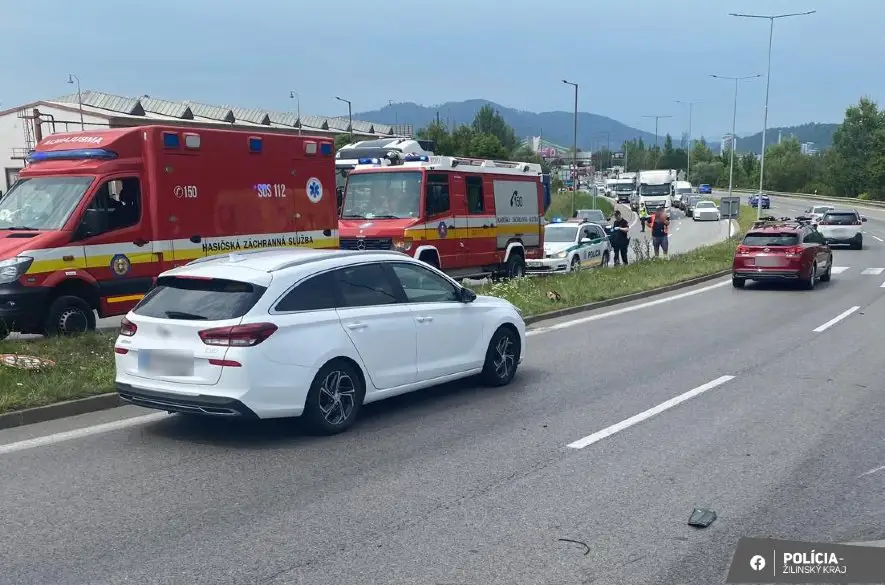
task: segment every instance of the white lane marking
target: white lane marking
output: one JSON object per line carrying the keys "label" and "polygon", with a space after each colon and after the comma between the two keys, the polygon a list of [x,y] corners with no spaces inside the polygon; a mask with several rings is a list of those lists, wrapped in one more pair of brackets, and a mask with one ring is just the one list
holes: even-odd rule
{"label": "white lane marking", "polygon": [[582,449],[635,425],[708,391],[735,378],[730,375],[725,375],[693,389],[625,420],[578,440],[567,445],[567,447],[575,449]]}
{"label": "white lane marking", "polygon": [[819,333],[824,331],[829,328],[838,323],[849,316],[860,308],[860,306],[853,306],[822,325],[814,329],[813,332]]}
{"label": "white lane marking", "polygon": [[885,239],[883,239],[875,235],[871,235],[873,238],[880,242],[885,242]]}
{"label": "white lane marking", "polygon": [[540,328],[527,331],[525,335],[529,336],[566,328],[590,322],[635,311],[692,296],[713,290],[728,285],[731,281],[725,281],[698,289],[651,301],[598,314],[584,317]]}
{"label": "white lane marking", "polygon": [[161,412],[101,424],[16,442],[0,445],[0,455],[5,455],[34,448],[52,445],[72,440],[146,424],[163,419],[171,415]]}
{"label": "white lane marking", "polygon": [[885,288],[885,282],[883,282],[883,284],[879,287],[884,288]]}
{"label": "white lane marking", "polygon": [[854,542],[843,543],[841,544],[852,546],[865,546],[870,547],[885,548],[885,540],[880,540],[878,541]]}
{"label": "white lane marking", "polygon": [[831,270],[832,274],[840,274],[848,270],[851,267],[839,266],[833,266]]}
{"label": "white lane marking", "polygon": [[884,270],[885,272],[885,268],[866,268],[860,273],[863,275],[881,275]]}
{"label": "white lane marking", "polygon": [[859,476],[857,477],[859,478],[871,475],[879,472],[885,470],[885,465],[872,469],[865,472]]}

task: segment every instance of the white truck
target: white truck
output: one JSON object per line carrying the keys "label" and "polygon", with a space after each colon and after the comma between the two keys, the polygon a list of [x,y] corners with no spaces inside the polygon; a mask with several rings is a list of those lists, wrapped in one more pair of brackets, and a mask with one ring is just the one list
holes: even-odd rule
{"label": "white truck", "polygon": [[673,185],[676,180],[676,173],[671,170],[649,170],[651,171],[640,171],[637,182],[639,190],[639,205],[645,205],[650,213],[655,209],[662,206],[669,210],[672,205],[672,201]]}
{"label": "white truck", "polygon": [[629,203],[632,196],[635,190],[635,178],[621,178],[611,180],[611,187],[613,195],[619,203]]}

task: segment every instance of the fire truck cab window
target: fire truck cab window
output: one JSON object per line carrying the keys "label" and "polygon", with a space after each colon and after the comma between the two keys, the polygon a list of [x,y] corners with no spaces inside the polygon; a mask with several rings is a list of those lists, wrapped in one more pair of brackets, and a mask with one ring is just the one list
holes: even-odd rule
{"label": "fire truck cab window", "polygon": [[467,177],[466,184],[467,198],[469,213],[474,214],[481,214],[484,210],[483,190],[482,177]]}
{"label": "fire truck cab window", "polygon": [[425,215],[431,216],[446,212],[450,210],[450,199],[448,179],[448,174],[427,174],[426,192]]}

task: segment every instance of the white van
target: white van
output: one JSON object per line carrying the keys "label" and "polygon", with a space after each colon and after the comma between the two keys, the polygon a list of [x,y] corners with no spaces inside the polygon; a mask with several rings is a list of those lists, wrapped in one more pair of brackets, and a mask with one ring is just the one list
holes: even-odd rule
{"label": "white van", "polygon": [[684,201],[692,194],[692,186],[690,182],[686,181],[676,181],[673,185],[673,191],[672,198],[674,206],[680,209],[684,209]]}

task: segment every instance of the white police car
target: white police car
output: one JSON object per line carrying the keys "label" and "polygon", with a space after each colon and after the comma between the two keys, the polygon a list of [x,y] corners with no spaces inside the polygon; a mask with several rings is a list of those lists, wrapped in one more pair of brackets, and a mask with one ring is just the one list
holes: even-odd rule
{"label": "white police car", "polygon": [[586,267],[607,265],[611,257],[611,247],[610,242],[603,228],[599,224],[578,220],[564,221],[557,219],[545,226],[544,241],[544,259],[531,259],[526,261],[527,274],[561,273],[574,272]]}

